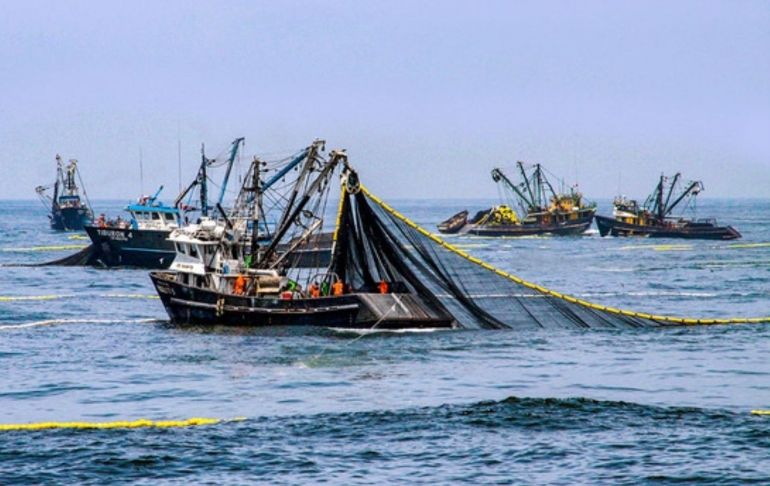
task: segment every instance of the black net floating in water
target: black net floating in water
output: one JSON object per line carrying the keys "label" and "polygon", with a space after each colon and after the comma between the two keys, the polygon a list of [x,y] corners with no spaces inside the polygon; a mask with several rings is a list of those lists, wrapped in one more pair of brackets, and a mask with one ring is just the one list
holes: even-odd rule
{"label": "black net floating in water", "polygon": [[374,291],[381,281],[389,282],[394,292],[409,291],[419,294],[431,311],[450,315],[459,327],[492,329],[511,328],[618,328],[770,322],[770,318],[695,319],[647,314],[598,305],[538,286],[494,267],[456,248],[412,222],[361,186],[359,193],[346,193],[341,204],[333,258],[332,270],[355,290]]}

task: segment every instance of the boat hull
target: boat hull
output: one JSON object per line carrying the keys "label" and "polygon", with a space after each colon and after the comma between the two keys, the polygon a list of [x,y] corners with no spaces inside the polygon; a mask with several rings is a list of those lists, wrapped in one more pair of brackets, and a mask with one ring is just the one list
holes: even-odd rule
{"label": "boat hull", "polygon": [[[451,317],[429,310],[412,294],[353,294],[306,299],[287,300],[279,298],[238,296],[178,283],[175,272],[154,271],[149,275],[173,324],[186,325],[227,325],[261,327],[268,326],[314,326],[355,329],[372,329],[452,328],[455,322]],[[395,308],[405,309],[391,312]]]}
{"label": "boat hull", "polygon": [[167,239],[170,234],[170,230],[159,230],[120,228],[109,227],[105,228],[89,225],[85,229],[93,244],[96,251],[96,259],[104,265],[109,267],[120,266],[131,266],[152,269],[161,269],[168,268],[173,261],[176,255],[173,243]]}
{"label": "boat hull", "polygon": [[71,208],[57,208],[53,210],[50,219],[52,229],[59,231],[82,231],[91,221],[91,215],[87,208],[83,207]]}
{"label": "boat hull", "polygon": [[455,234],[459,232],[467,223],[468,211],[464,210],[456,214],[450,218],[440,223],[437,228],[440,233],[449,234]]}
{"label": "boat hull", "polygon": [[541,235],[548,234],[558,236],[564,236],[579,235],[585,232],[591,225],[595,215],[591,214],[579,219],[551,224],[540,224],[500,225],[467,225],[463,232],[478,236],[501,237],[512,237]]}
{"label": "boat hull", "polygon": [[[107,267],[128,266],[152,269],[165,269],[169,267],[175,258],[176,254],[173,242],[169,241],[170,230],[159,230],[120,228],[109,227],[105,228],[89,225],[85,229],[92,242],[95,249],[95,260]],[[288,258],[294,268],[322,268],[328,266],[331,256],[330,241],[328,245],[308,244],[295,249]],[[279,245],[276,250],[280,253],[287,245]]]}
{"label": "boat hull", "polygon": [[733,240],[741,237],[740,233],[731,226],[722,227],[709,224],[700,224],[676,226],[646,226],[630,224],[612,218],[596,215],[596,221],[601,236],[637,236],[655,238],[673,238],[719,240]]}

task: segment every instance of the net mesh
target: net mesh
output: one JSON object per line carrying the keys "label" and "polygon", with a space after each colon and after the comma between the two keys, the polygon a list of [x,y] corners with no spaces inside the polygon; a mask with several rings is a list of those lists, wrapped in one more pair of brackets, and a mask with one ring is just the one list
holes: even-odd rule
{"label": "net mesh", "polygon": [[361,192],[347,195],[341,207],[332,270],[356,291],[374,291],[381,281],[389,282],[392,290],[414,292],[420,295],[429,306],[452,317],[459,327],[492,329],[509,328],[612,328],[651,327],[665,325],[767,322],[770,318],[740,319],[692,319],[644,314],[593,304],[543,288],[508,274],[462,252],[419,227],[362,188]]}

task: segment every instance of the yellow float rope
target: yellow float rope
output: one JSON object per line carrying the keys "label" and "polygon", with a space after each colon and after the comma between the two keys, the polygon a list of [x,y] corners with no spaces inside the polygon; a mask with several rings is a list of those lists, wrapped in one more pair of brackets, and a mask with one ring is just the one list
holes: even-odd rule
{"label": "yellow float rope", "polygon": [[[0,424],[0,431],[31,431],[55,429],[125,429],[148,428],[176,428],[219,424],[225,420],[210,418],[195,417],[183,420],[161,420],[155,421],[147,419],[140,419],[132,421],[92,422],[45,422],[18,424]],[[226,421],[241,421],[246,419],[242,417]]]}
{"label": "yellow float rope", "polygon": [[548,289],[520,278],[495,267],[475,257],[452,245],[421,227],[400,213],[369,191],[362,183],[359,189],[370,199],[391,215],[439,245],[469,261],[516,283],[545,295],[595,310],[620,315],[670,324],[687,325],[741,324],[756,323],[770,323],[770,316],[751,318],[727,318],[723,319],[705,318],[690,318],[656,315],[620,309],[596,304]]}

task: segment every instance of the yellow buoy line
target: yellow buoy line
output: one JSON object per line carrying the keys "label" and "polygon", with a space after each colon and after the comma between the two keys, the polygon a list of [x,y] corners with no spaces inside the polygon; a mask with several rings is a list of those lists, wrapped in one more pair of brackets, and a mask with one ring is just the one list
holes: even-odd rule
{"label": "yellow buoy line", "polygon": [[380,198],[370,192],[362,183],[359,188],[365,195],[394,217],[451,252],[502,277],[547,296],[559,299],[591,309],[604,312],[658,322],[665,324],[688,325],[742,324],[761,323],[770,323],[770,316],[747,318],[743,317],[723,318],[688,318],[673,316],[656,315],[611,307],[593,303],[551,290],[531,282],[526,281],[514,275],[493,266],[469,254],[423,228],[390,206]]}
{"label": "yellow buoy line", "polygon": [[[0,424],[0,432],[25,431],[70,430],[144,429],[159,429],[196,427],[246,421],[248,417],[238,417],[230,419],[224,419],[200,417],[193,417],[188,419],[176,420],[162,420],[138,419],[130,421],[126,420],[105,422],[94,422],[80,421],[60,422],[56,421],[14,424]],[[770,416],[770,410],[751,410],[751,415],[765,415]]]}
{"label": "yellow buoy line", "polygon": [[131,421],[89,422],[82,421],[62,422],[45,422],[14,424],[0,424],[0,431],[34,431],[58,429],[74,429],[83,430],[106,429],[127,429],[150,428],[177,428],[213,425],[228,422],[245,421],[246,417],[239,417],[231,419],[224,419],[197,417],[180,420],[159,420],[139,419]]}

